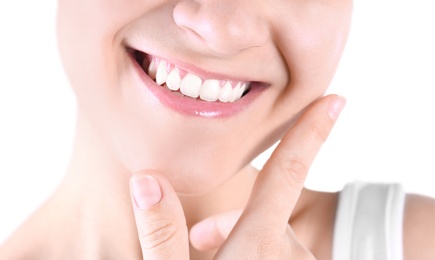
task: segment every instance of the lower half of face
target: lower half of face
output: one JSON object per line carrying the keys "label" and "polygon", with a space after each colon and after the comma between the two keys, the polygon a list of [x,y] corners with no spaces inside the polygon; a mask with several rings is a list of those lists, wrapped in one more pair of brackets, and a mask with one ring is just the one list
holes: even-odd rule
{"label": "lower half of face", "polygon": [[108,145],[110,151],[125,168],[132,173],[145,169],[154,169],[166,175],[177,191],[184,193],[200,193],[218,187],[284,134],[300,111],[324,93],[333,75],[343,48],[349,26],[350,4],[347,0],[324,0],[314,4],[291,0],[285,3],[276,0],[248,2],[240,0],[224,1],[155,1],[91,0],[59,0],[58,29],[60,50],[66,71],[77,96],[80,112],[86,116]]}

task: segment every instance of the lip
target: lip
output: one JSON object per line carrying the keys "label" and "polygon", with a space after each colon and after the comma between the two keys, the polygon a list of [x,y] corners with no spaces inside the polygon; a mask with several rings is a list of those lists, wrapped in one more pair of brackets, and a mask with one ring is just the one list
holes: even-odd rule
{"label": "lip", "polygon": [[266,87],[266,83],[255,82],[251,82],[249,92],[239,100],[235,102],[212,102],[176,95],[166,88],[159,85],[150,78],[145,72],[136,60],[132,51],[128,51],[130,63],[133,67],[134,72],[139,78],[141,84],[158,102],[176,112],[188,116],[207,118],[224,118],[234,116],[244,110],[246,110],[263,91]]}

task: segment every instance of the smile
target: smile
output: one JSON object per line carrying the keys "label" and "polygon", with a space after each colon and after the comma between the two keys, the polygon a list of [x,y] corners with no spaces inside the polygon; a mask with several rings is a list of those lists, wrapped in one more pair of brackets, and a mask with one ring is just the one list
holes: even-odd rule
{"label": "smile", "polygon": [[139,64],[141,64],[144,72],[159,85],[165,87],[176,94],[176,93],[196,99],[212,102],[234,102],[239,100],[249,89],[250,84],[249,82],[226,79],[212,79],[199,76],[193,72],[189,72],[178,67],[163,59],[147,55],[144,58],[142,53],[136,53],[136,58]]}
{"label": "smile", "polygon": [[203,76],[208,73],[196,73],[185,69],[162,58],[144,53],[130,48],[129,52],[136,68],[139,72],[142,81],[156,98],[163,104],[179,112],[185,114],[211,118],[212,117],[225,117],[235,114],[243,109],[257,97],[260,92],[264,89],[266,84],[227,78],[225,76],[211,77]]}

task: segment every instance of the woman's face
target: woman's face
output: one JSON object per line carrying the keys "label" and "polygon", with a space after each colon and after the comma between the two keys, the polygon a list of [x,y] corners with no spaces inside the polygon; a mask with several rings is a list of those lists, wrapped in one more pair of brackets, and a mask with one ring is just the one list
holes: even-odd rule
{"label": "woman's face", "polygon": [[351,13],[351,0],[94,0],[59,0],[58,21],[59,45],[65,68],[78,99],[79,110],[97,130],[120,163],[131,172],[147,169],[155,169],[165,174],[179,192],[190,193],[204,192],[221,184],[282,136],[300,111],[324,93],[332,78],[347,38]]}

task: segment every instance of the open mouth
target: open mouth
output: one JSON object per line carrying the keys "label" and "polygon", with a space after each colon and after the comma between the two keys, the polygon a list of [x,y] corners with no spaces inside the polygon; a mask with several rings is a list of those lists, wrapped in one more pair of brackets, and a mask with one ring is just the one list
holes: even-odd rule
{"label": "open mouth", "polygon": [[172,92],[173,94],[187,97],[201,101],[227,103],[237,102],[250,92],[251,86],[251,82],[243,81],[232,79],[225,79],[207,78],[185,70],[161,58],[152,56],[137,50],[131,50],[133,57],[146,74],[158,85]]}

